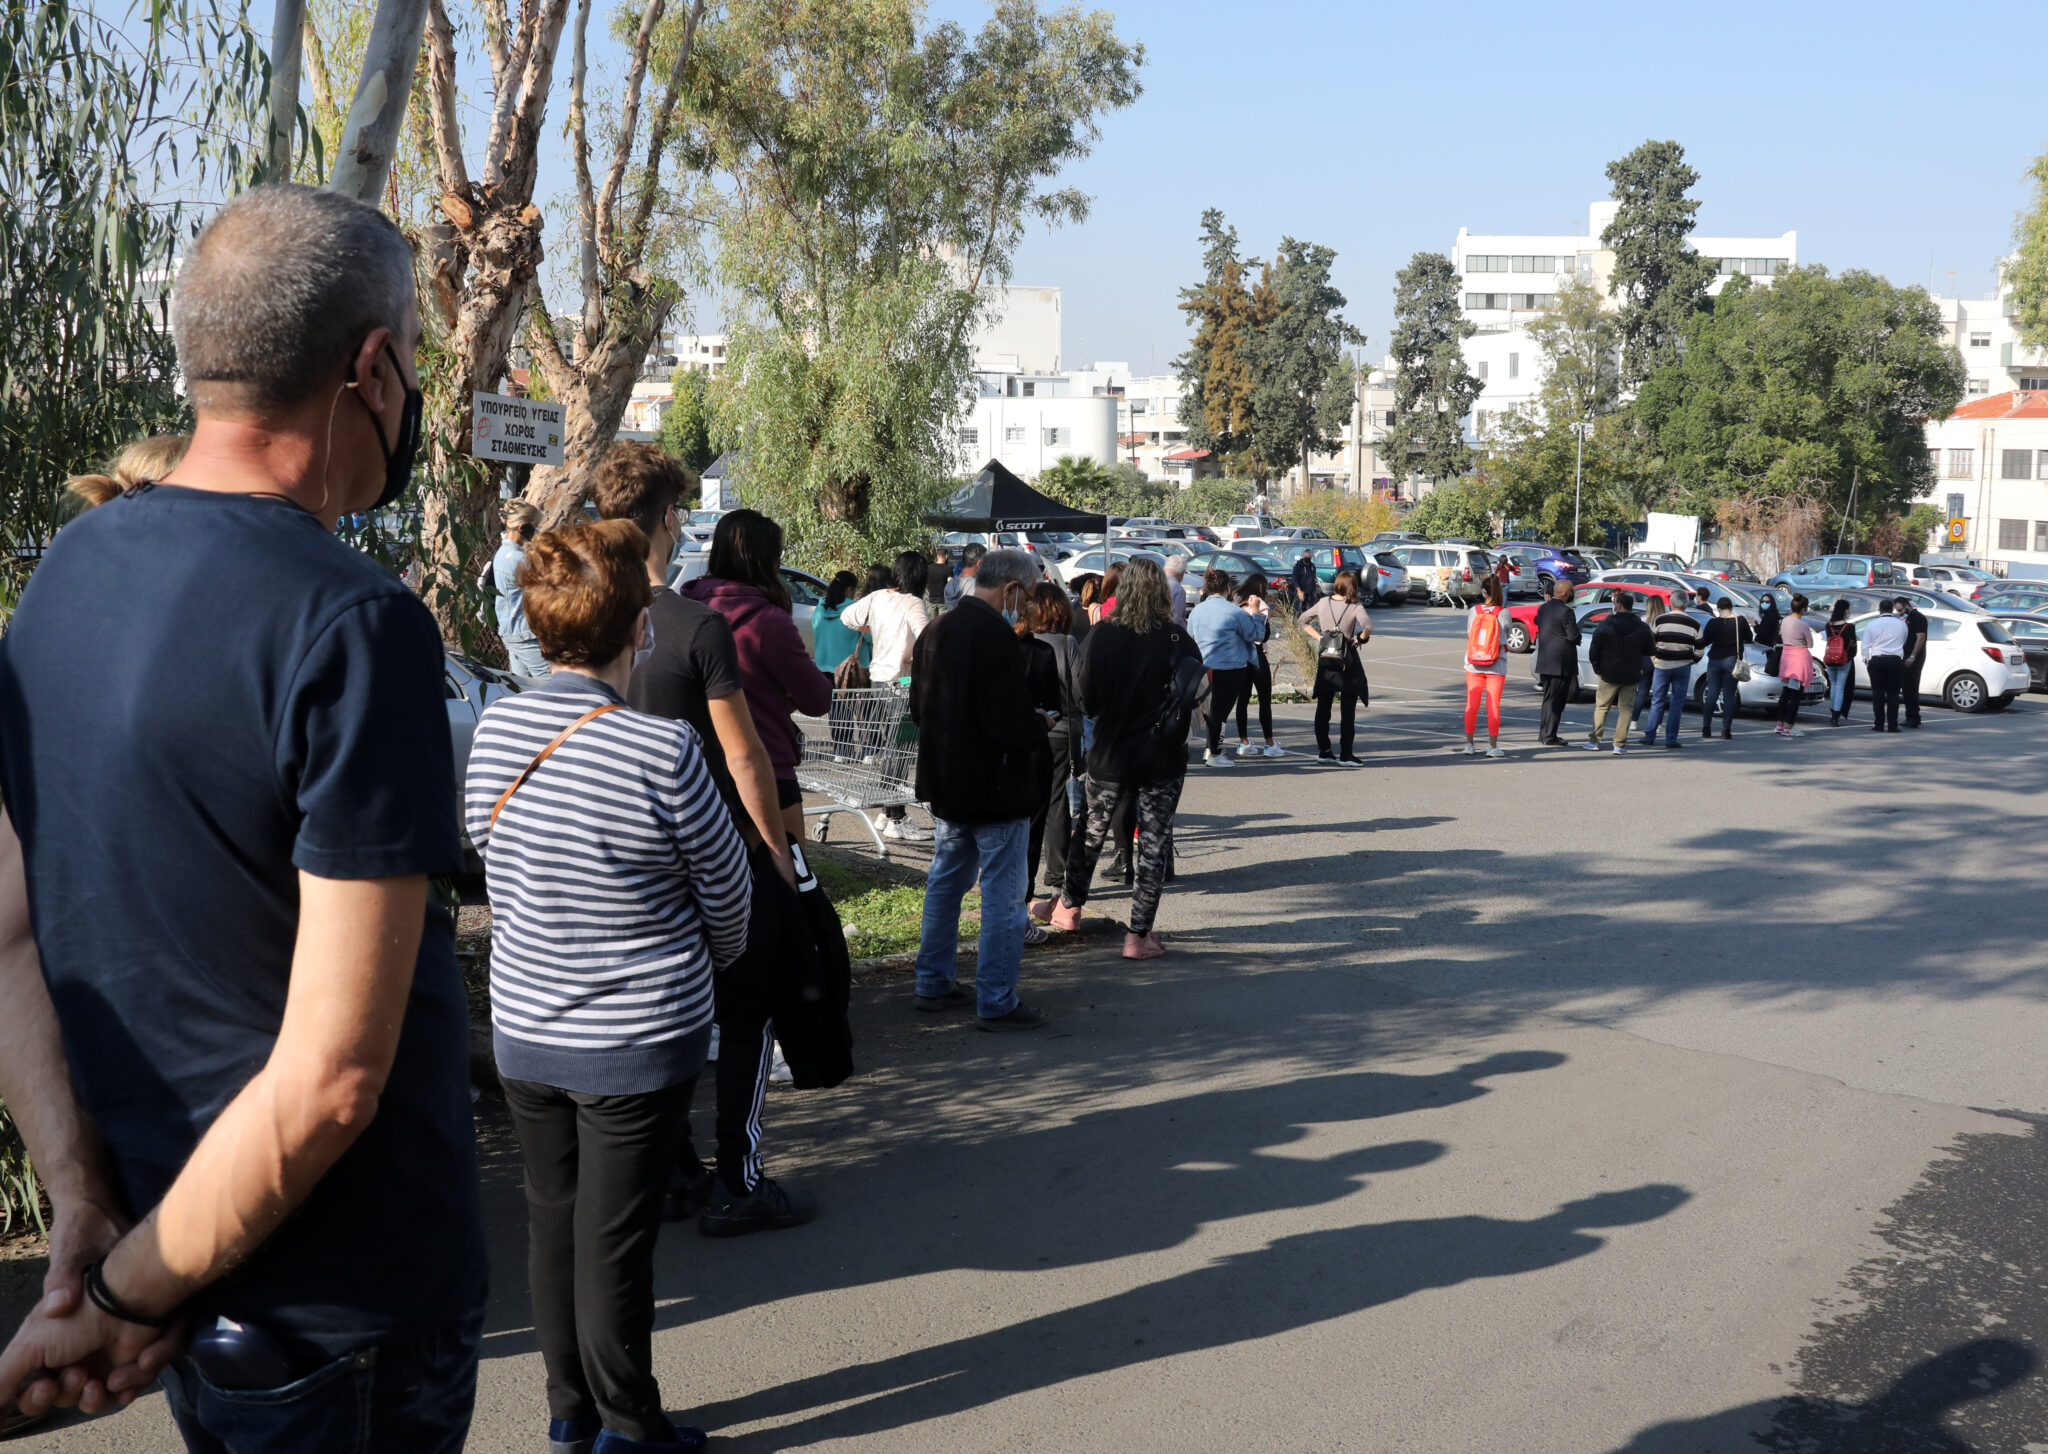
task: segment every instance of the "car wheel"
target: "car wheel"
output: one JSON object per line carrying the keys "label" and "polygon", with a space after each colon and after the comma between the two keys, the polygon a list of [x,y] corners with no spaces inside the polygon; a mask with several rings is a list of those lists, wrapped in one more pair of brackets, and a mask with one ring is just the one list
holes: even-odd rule
{"label": "car wheel", "polygon": [[1974,673],[1964,672],[1953,677],[1944,685],[1943,700],[1950,709],[1959,712],[1977,712],[1985,710],[1988,690],[1983,679]]}
{"label": "car wheel", "polygon": [[1503,642],[1504,647],[1508,652],[1520,654],[1530,651],[1530,638],[1526,627],[1518,620],[1510,623]]}
{"label": "car wheel", "polygon": [[1539,572],[1537,579],[1540,597],[1547,599],[1552,595],[1555,585],[1555,577],[1548,573]]}
{"label": "car wheel", "polygon": [[2009,708],[2014,699],[2014,694],[2007,694],[1994,699],[1987,704],[1985,710],[1989,712],[2000,712]]}

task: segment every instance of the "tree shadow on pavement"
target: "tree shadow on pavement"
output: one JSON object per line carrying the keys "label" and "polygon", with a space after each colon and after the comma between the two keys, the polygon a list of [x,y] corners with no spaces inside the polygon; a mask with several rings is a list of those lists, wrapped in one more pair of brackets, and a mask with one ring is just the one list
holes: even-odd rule
{"label": "tree shadow on pavement", "polygon": [[1761,1448],[1779,1454],[2022,1454],[2037,1443],[1975,1443],[1946,1428],[1945,1417],[1964,1406],[2002,1392],[2033,1372],[2038,1361],[2031,1349],[2008,1339],[1977,1339],[1916,1364],[1873,1400],[1856,1403],[1806,1396],[1760,1402],[1699,1419],[1673,1422],[1646,1429],[1612,1454],[1725,1454]]}
{"label": "tree shadow on pavement", "polygon": [[721,1437],[720,1448],[738,1454],[876,1435],[1060,1384],[1174,1356],[1270,1337],[1380,1306],[1429,1289],[1538,1271],[1588,1255],[1607,1243],[1592,1230],[1639,1224],[1666,1216],[1691,1196],[1676,1185],[1650,1184],[1578,1199],[1530,1221],[1470,1216],[1365,1224],[1283,1237],[1256,1251],[1228,1256],[1200,1269],[978,1335],[790,1383],[690,1413],[708,1428],[724,1428],[844,1404],[768,1430]]}

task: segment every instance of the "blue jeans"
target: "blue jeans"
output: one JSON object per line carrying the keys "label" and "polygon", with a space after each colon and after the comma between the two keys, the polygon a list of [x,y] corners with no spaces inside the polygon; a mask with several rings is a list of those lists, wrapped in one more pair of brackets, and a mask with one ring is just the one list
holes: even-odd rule
{"label": "blue jeans", "polygon": [[1677,741],[1692,668],[1688,665],[1670,668],[1660,667],[1655,670],[1650,704],[1642,734],[1646,743],[1654,741],[1660,721],[1666,722],[1666,741],[1672,743]]}
{"label": "blue jeans", "polygon": [[483,1314],[481,1308],[463,1319],[428,1333],[397,1335],[333,1359],[302,1378],[273,1390],[221,1390],[202,1378],[187,1358],[174,1359],[159,1375],[169,1410],[191,1454],[452,1454],[461,1454],[467,1439],[474,1403]]}
{"label": "blue jeans", "polygon": [[515,673],[537,679],[543,679],[551,675],[551,668],[543,656],[537,640],[531,637],[505,640],[508,657],[509,669]]}
{"label": "blue jeans", "polygon": [[1722,716],[1724,730],[1732,728],[1732,720],[1740,705],[1738,685],[1734,676],[1735,657],[1711,658],[1705,664],[1703,704],[1703,731],[1709,726],[1718,708]]}
{"label": "blue jeans", "polygon": [[978,1015],[995,1019],[1016,1008],[1026,914],[1026,862],[1030,824],[1028,819],[978,824],[957,823],[935,816],[935,840],[922,916],[919,953],[915,965],[917,995],[936,996],[954,988],[961,902],[979,873],[982,913],[977,964]]}

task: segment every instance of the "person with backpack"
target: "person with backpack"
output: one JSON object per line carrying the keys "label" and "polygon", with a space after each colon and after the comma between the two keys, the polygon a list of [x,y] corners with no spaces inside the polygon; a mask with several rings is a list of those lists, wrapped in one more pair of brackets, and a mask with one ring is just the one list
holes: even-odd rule
{"label": "person with backpack", "polygon": [[1847,722],[1854,694],[1857,666],[1857,634],[1855,625],[1847,620],[1851,603],[1845,598],[1836,601],[1825,629],[1823,660],[1829,672],[1830,726],[1840,726]]}
{"label": "person with backpack", "polygon": [[1266,618],[1243,610],[1232,598],[1232,580],[1228,572],[1214,567],[1204,574],[1202,600],[1188,615],[1186,629],[1200,647],[1210,677],[1205,764],[1221,768],[1235,765],[1222,749],[1222,735],[1227,719],[1236,711],[1240,698],[1248,691],[1258,645],[1265,639],[1268,628]]}
{"label": "person with backpack", "polygon": [[1657,617],[1652,632],[1654,645],[1651,705],[1645,721],[1644,745],[1654,745],[1660,722],[1665,726],[1667,751],[1680,748],[1678,736],[1692,670],[1700,657],[1701,625],[1683,596],[1673,598],[1670,609]]}
{"label": "person with backpack", "polygon": [[1465,755],[1478,755],[1475,738],[1479,708],[1483,699],[1486,711],[1489,741],[1484,756],[1497,759],[1507,756],[1498,744],[1501,704],[1506,678],[1505,656],[1502,639],[1503,592],[1498,576],[1488,575],[1482,583],[1482,601],[1474,606],[1468,619],[1466,660]]}
{"label": "person with backpack", "polygon": [[[1330,594],[1298,619],[1301,628],[1315,644],[1317,667],[1313,690],[1316,705],[1315,724],[1319,760],[1363,766],[1354,753],[1355,711],[1369,701],[1369,685],[1359,657],[1359,648],[1371,638],[1372,626],[1362,603],[1358,574],[1348,569],[1336,574]],[[1340,702],[1341,754],[1331,751],[1329,728],[1332,702]]]}
{"label": "person with backpack", "polygon": [[1154,930],[1171,842],[1171,829],[1187,771],[1187,744],[1194,709],[1205,675],[1201,651],[1187,631],[1172,624],[1170,598],[1162,570],[1151,560],[1137,558],[1128,563],[1120,585],[1118,610],[1090,632],[1081,665],[1082,710],[1095,721],[1093,742],[1087,754],[1086,822],[1070,842],[1064,885],[1057,901],[1032,905],[1032,913],[1064,931],[1075,931],[1119,802],[1135,797],[1138,834],[1134,885],[1122,957],[1135,960],[1153,959],[1165,953]]}
{"label": "person with backpack", "polygon": [[1582,746],[1589,751],[1603,750],[1602,734],[1610,713],[1618,712],[1618,725],[1612,752],[1624,756],[1645,661],[1654,652],[1654,641],[1648,625],[1635,613],[1633,596],[1626,592],[1616,592],[1613,613],[1594,630],[1587,656],[1598,678],[1590,736]]}

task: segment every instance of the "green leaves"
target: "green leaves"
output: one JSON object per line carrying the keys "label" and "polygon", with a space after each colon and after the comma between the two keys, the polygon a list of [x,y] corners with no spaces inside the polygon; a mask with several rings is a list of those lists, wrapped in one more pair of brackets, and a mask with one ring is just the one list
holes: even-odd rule
{"label": "green leaves", "polygon": [[1459,275],[1447,256],[1421,251],[1397,275],[1395,310],[1396,326],[1390,350],[1396,368],[1394,421],[1381,444],[1381,455],[1399,474],[1416,473],[1441,481],[1452,480],[1470,468],[1470,451],[1464,442],[1462,422],[1483,388],[1466,364],[1461,345],[1477,328],[1463,316]]}
{"label": "green leaves", "polygon": [[1699,202],[1687,194],[1700,178],[1698,172],[1683,162],[1684,148],[1675,141],[1648,141],[1606,168],[1619,209],[1600,240],[1615,253],[1611,286],[1621,301],[1622,377],[1627,386],[1638,386],[1658,368],[1675,359],[1686,319],[1709,306],[1706,292],[1714,277],[1714,263],[1697,255],[1688,244]]}
{"label": "green leaves", "polygon": [[2036,348],[2048,348],[2048,152],[2032,162],[2027,173],[2034,192],[2028,208],[2016,218],[2014,238],[2018,250],[2005,269],[2004,280],[2010,286],[2016,307],[2015,326],[2023,341]]}

